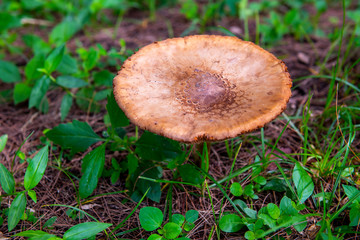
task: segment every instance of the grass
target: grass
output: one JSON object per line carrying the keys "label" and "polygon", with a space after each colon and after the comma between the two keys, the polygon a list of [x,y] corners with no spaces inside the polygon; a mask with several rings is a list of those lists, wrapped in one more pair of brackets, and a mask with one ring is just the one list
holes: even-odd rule
{"label": "grass", "polygon": [[[175,1],[147,1],[123,0],[121,5],[114,1],[38,1],[3,1],[0,5],[0,98],[2,106],[21,112],[28,111],[40,113],[53,122],[48,129],[37,126],[37,132],[43,131],[43,135],[21,132],[25,139],[18,141],[9,129],[0,128],[0,179],[1,189],[0,229],[6,237],[73,239],[95,238],[122,239],[221,239],[241,236],[247,239],[273,238],[352,239],[357,238],[360,219],[359,131],[360,125],[359,44],[358,22],[353,16],[360,8],[358,4],[343,0],[340,5],[335,1],[235,1],[211,1],[201,4],[193,0]],[[199,33],[218,33],[237,36],[277,51],[286,41],[313,48],[314,65],[308,66],[308,72],[296,77],[293,88],[294,100],[289,102],[289,110],[272,123],[256,132],[213,144],[209,156],[208,145],[204,144],[203,154],[196,152],[196,148],[129,126],[129,121],[116,103],[112,94],[112,78],[123,62],[141,45],[126,41],[116,29],[130,25],[145,30],[161,22],[163,9],[174,9],[184,22],[179,30],[180,23],[167,20],[164,26],[170,37]],[[110,29],[111,44],[92,39],[95,32],[103,28]],[[335,16],[342,26],[332,26],[325,17],[328,10],[343,10]],[[201,168],[191,164],[196,153],[204,164]],[[141,14],[144,20],[133,23],[132,14]],[[56,204],[46,201],[47,194],[56,196]],[[308,79],[315,80],[314,89],[303,84]],[[317,49],[319,41],[326,42],[327,50]],[[99,214],[98,206],[102,206],[110,217]],[[57,185],[52,185],[49,179],[71,189],[67,191]],[[69,195],[58,195],[54,189],[62,189]],[[290,71],[295,71],[297,62],[292,61]],[[242,30],[238,32],[231,21],[235,22]],[[90,42],[83,42],[82,37],[90,38]],[[114,214],[120,208],[125,214]],[[120,195],[122,200],[113,200]],[[49,207],[56,210],[46,212]],[[64,208],[62,215],[57,211]]]}

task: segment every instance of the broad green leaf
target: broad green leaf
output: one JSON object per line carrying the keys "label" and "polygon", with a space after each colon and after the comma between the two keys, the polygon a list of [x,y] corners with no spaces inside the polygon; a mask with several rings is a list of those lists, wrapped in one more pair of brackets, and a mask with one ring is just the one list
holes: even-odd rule
{"label": "broad green leaf", "polygon": [[108,101],[106,108],[109,114],[110,118],[111,125],[113,129],[120,127],[124,127],[129,125],[129,121],[128,119],[118,105],[115,100],[113,92],[109,95],[107,99]]}
{"label": "broad green leaf", "polygon": [[151,231],[155,230],[161,226],[163,219],[163,214],[161,210],[155,207],[145,207],[140,209],[139,217],[140,223],[142,228],[147,231]]}
{"label": "broad green leaf", "polygon": [[6,145],[8,139],[8,135],[7,134],[3,134],[5,135],[0,136],[0,153],[3,151]]}
{"label": "broad green leaf", "polygon": [[193,223],[197,220],[199,215],[198,211],[194,210],[190,210],[186,212],[185,217],[186,221],[192,223]]}
{"label": "broad green leaf", "polygon": [[163,240],[163,237],[161,235],[155,234],[151,234],[147,240]]}
{"label": "broad green leaf", "polygon": [[15,105],[22,102],[27,100],[30,96],[32,90],[31,86],[30,88],[27,84],[20,82],[22,83],[17,83],[14,88],[13,96]]}
{"label": "broad green leaf", "polygon": [[58,66],[56,70],[61,73],[65,75],[68,75],[76,73],[79,71],[78,64],[75,58],[72,57],[68,54],[64,54],[62,60]]}
{"label": "broad green leaf", "polygon": [[39,55],[35,55],[27,64],[25,68],[25,75],[27,80],[29,81],[40,78],[41,77],[43,73],[42,73],[36,70],[39,68],[41,68],[43,67],[45,58],[43,54],[37,54]]}
{"label": "broad green leaf", "polygon": [[26,197],[24,191],[16,196],[11,205],[9,210],[8,221],[8,230],[9,232],[16,227],[16,226],[20,220],[24,213],[26,205]]}
{"label": "broad green leaf", "polygon": [[38,107],[39,108],[48,89],[50,84],[50,78],[46,76],[43,76],[43,77],[37,80],[36,79],[35,85],[32,89],[30,96],[29,103],[29,108],[36,107]]}
{"label": "broad green leaf", "polygon": [[292,216],[292,223],[294,224],[292,224],[295,229],[299,232],[301,232],[306,228],[307,224],[307,220],[305,216],[298,214],[294,216]]}
{"label": "broad green leaf", "polygon": [[0,12],[0,33],[9,29],[14,28],[21,26],[21,22],[19,17],[11,15],[11,14],[5,11],[1,11],[3,12]]}
{"label": "broad green leaf", "polygon": [[281,200],[279,205],[280,209],[281,215],[287,215],[291,216],[297,214],[298,212],[299,211],[295,209],[292,204],[293,201],[289,198],[286,196],[284,196]]}
{"label": "broad green leaf", "polygon": [[257,215],[257,211],[250,208],[244,208],[243,210],[246,214],[248,216],[253,219],[256,219]]}
{"label": "broad green leaf", "polygon": [[24,41],[25,45],[32,49],[34,53],[34,55],[47,55],[51,50],[51,49],[50,45],[37,35],[28,35],[30,34],[22,36],[22,40]]}
{"label": "broad green leaf", "polygon": [[[355,195],[359,193],[359,190],[355,187],[347,185],[342,185],[344,189],[344,191],[347,197],[350,199],[355,196]],[[360,204],[360,195],[359,197],[354,200],[354,201],[357,200]]]}
{"label": "broad green leaf", "polygon": [[45,170],[47,166],[48,158],[48,146],[45,146],[38,152],[30,162],[26,170],[24,180],[24,186],[26,190],[29,190],[34,188],[40,181],[44,174]]}
{"label": "broad green leaf", "polygon": [[166,224],[165,224],[162,230],[165,232],[163,234],[165,238],[170,239],[174,239],[178,237],[181,234],[182,230],[180,226],[175,223],[170,222]]}
{"label": "broad green leaf", "polygon": [[278,219],[280,216],[280,211],[279,207],[275,204],[273,203],[269,203],[266,208],[267,208],[267,210],[271,218],[272,217],[274,219]]}
{"label": "broad green leaf", "polygon": [[314,188],[314,184],[311,178],[308,174],[299,163],[296,163],[293,171],[293,175],[292,178],[297,191],[297,193],[300,203],[304,203],[306,199],[310,197],[313,192]]}
{"label": "broad green leaf", "polygon": [[92,194],[97,185],[99,177],[100,177],[104,166],[105,160],[105,144],[103,144],[90,152],[84,157],[81,170],[83,174],[80,180],[79,185],[79,193],[82,198],[86,198]]}
{"label": "broad green leaf", "polygon": [[57,220],[57,216],[54,216],[50,218],[44,223],[43,228],[51,227],[56,221]]}
{"label": "broad green leaf", "polygon": [[71,95],[67,93],[63,96],[60,108],[61,117],[61,121],[65,121],[64,120],[68,114],[71,108],[73,101],[73,99]]}
{"label": "broad green leaf", "polygon": [[105,90],[101,90],[95,93],[94,98],[95,101],[101,101],[107,98],[113,91],[112,89],[103,89]]}
{"label": "broad green leaf", "polygon": [[240,183],[239,182],[235,182],[231,184],[230,191],[234,196],[241,196],[243,193],[243,189]]}
{"label": "broad green leaf", "polygon": [[177,223],[175,224],[182,225],[184,223],[185,219],[185,217],[183,215],[179,214],[175,214],[173,215],[172,216],[172,222]]}
{"label": "broad green leaf", "polygon": [[200,184],[204,182],[204,177],[193,165],[189,164],[186,164],[179,166],[178,169],[180,175],[184,182],[187,182],[195,184]]}
{"label": "broad green leaf", "polygon": [[103,86],[112,87],[113,83],[113,78],[114,80],[115,75],[107,70],[102,70],[104,71],[96,72],[93,76],[95,85],[99,86]]}
{"label": "broad green leaf", "polygon": [[9,172],[7,168],[1,163],[0,164],[0,181],[2,189],[8,194],[10,194],[14,192],[15,190],[15,183],[13,175]]}
{"label": "broad green leaf", "polygon": [[273,219],[273,218],[266,214],[262,213],[258,215],[259,218],[264,220],[264,223],[270,227],[270,228],[274,229],[276,226],[276,220]]}
{"label": "broad green leaf", "polygon": [[233,214],[230,214],[222,216],[219,222],[219,226],[222,231],[227,232],[237,232],[245,225],[240,217],[240,216]]}
{"label": "broad green leaf", "polygon": [[265,185],[267,181],[266,180],[263,176],[259,176],[255,178],[254,179],[253,181],[261,185]]}
{"label": "broad green leaf", "polygon": [[46,3],[40,0],[21,0],[21,3],[24,8],[24,9],[29,10],[33,10],[42,6]]}
{"label": "broad green leaf", "polygon": [[37,199],[36,192],[33,190],[28,190],[28,194],[31,199],[36,203],[37,203]]}
{"label": "broad green leaf", "polygon": [[53,28],[50,34],[49,38],[49,42],[57,44],[65,43],[66,42],[78,31],[80,27],[78,23],[73,19],[69,17],[67,17],[60,23]]}
{"label": "broad green leaf", "polygon": [[73,153],[86,150],[89,146],[95,143],[104,140],[98,136],[86,122],[82,122],[75,120],[71,123],[61,124],[48,131],[45,135],[52,141],[56,144],[60,145],[65,148],[71,148]]}
{"label": "broad green leaf", "polygon": [[244,236],[246,239],[251,240],[255,240],[256,239],[255,234],[253,231],[247,231]]}
{"label": "broad green leaf", "polygon": [[84,69],[87,71],[92,70],[90,69],[94,68],[100,57],[99,52],[95,50],[95,49],[91,47],[88,51],[87,57],[84,62],[83,65]]}
{"label": "broad green leaf", "polygon": [[273,190],[279,192],[285,192],[288,188],[288,187],[285,181],[282,179],[275,178],[267,182],[262,189],[263,190]]}
{"label": "broad green leaf", "polygon": [[[156,202],[159,202],[161,197],[161,188],[160,183],[146,180],[144,179],[139,179],[136,185],[136,189],[140,191],[142,196],[143,195],[147,192],[147,193],[146,197]],[[145,171],[142,176],[145,177],[153,179],[157,179],[161,178],[162,174],[162,170],[159,166],[155,168],[151,168]],[[147,190],[150,189],[149,191]]]}
{"label": "broad green leaf", "polygon": [[55,71],[58,66],[62,60],[64,54],[65,48],[64,44],[60,46],[51,51],[47,58],[45,59],[44,66],[48,74],[50,74],[54,71]]}
{"label": "broad green leaf", "polygon": [[144,132],[136,144],[137,148],[136,149],[136,153],[142,158],[146,160],[151,160],[162,161],[166,159],[175,159],[178,155],[182,153],[182,151],[179,143],[170,139],[148,132]]}
{"label": "broad green leaf", "polygon": [[7,83],[12,83],[21,81],[21,78],[20,73],[16,65],[13,64],[13,63],[1,60],[0,61],[0,80]]}
{"label": "broad green leaf", "polygon": [[360,204],[358,203],[354,204],[352,204],[351,207],[349,215],[350,221],[349,227],[350,226],[358,226],[360,223]]}
{"label": "broad green leaf", "polygon": [[195,224],[194,223],[186,222],[185,223],[183,227],[185,231],[191,231],[195,226]]}
{"label": "broad green leaf", "polygon": [[129,174],[133,174],[136,170],[138,166],[138,158],[133,154],[128,154],[127,156],[128,166]]}
{"label": "broad green leaf", "polygon": [[64,233],[63,238],[65,240],[80,240],[92,237],[93,236],[111,226],[112,224],[96,222],[84,222],[86,223],[81,223],[74,226],[69,229]]}
{"label": "broad green leaf", "polygon": [[70,88],[80,88],[88,85],[88,83],[83,80],[82,79],[71,76],[60,76],[56,79],[56,83],[61,86],[63,87]]}

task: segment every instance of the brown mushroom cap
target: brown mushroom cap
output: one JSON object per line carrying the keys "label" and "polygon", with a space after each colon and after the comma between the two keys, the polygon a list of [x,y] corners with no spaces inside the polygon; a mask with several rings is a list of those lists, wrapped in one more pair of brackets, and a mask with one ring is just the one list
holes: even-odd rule
{"label": "brown mushroom cap", "polygon": [[255,44],[233,37],[201,35],[196,35],[183,38],[175,38],[153,43],[142,48],[136,53],[125,61],[122,68],[114,79],[114,94],[118,104],[132,122],[142,128],[175,140],[188,143],[223,140],[260,128],[275,118],[284,110],[291,95],[291,78],[284,63],[273,55]]}

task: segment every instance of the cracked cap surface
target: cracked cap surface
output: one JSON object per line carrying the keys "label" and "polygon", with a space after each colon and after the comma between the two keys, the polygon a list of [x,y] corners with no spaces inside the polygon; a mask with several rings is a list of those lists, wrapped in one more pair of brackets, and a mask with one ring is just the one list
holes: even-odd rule
{"label": "cracked cap surface", "polygon": [[132,56],[126,60],[114,80],[114,95],[117,102],[129,119],[135,124],[144,129],[181,142],[192,143],[204,141],[218,141],[234,137],[261,127],[275,118],[285,109],[291,94],[292,81],[284,63],[273,55],[255,44],[232,37],[208,35],[196,35],[183,38],[175,38],[153,43],[142,48]]}

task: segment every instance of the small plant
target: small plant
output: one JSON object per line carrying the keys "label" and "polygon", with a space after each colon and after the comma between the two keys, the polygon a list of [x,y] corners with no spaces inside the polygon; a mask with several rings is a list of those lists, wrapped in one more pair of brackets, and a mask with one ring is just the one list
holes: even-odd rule
{"label": "small plant", "polygon": [[141,226],[144,230],[148,231],[152,231],[157,230],[158,234],[155,233],[150,235],[147,239],[150,240],[172,239],[185,240],[190,238],[185,237],[187,232],[191,231],[195,226],[194,222],[198,219],[199,213],[194,210],[190,210],[186,212],[185,216],[178,214],[173,214],[170,219],[167,223],[163,225],[163,221],[164,217],[162,211],[155,207],[145,207],[140,210],[139,218]]}

